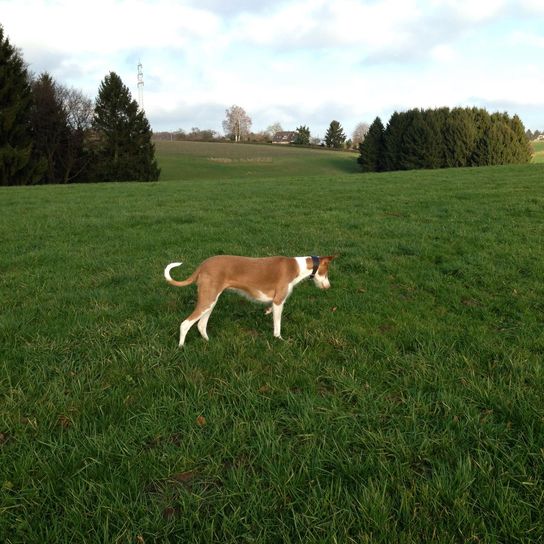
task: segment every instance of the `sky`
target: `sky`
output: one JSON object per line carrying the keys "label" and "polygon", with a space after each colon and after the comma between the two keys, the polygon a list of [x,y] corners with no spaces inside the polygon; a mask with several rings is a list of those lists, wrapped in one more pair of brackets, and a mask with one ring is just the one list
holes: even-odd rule
{"label": "sky", "polygon": [[544,0],[129,0],[0,0],[0,22],[11,43],[19,48],[32,73],[49,72],[59,83],[79,89],[94,100],[102,80],[111,71],[116,72],[137,100],[137,64],[142,62],[144,78],[144,109],[154,132],[211,128],[221,133],[226,109],[234,105],[242,106],[252,120],[255,133],[279,122],[284,130],[294,130],[301,125],[309,126],[312,136],[323,137],[332,119],[340,122],[349,138],[358,122],[371,123],[378,115],[386,125],[391,113],[412,108],[477,107],[519,115],[527,129],[544,131]]}

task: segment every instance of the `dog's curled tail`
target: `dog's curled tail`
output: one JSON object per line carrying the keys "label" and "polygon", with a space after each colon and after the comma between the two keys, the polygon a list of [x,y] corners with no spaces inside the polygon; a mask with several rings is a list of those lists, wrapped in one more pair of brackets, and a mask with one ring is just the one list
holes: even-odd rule
{"label": "dog's curled tail", "polygon": [[183,264],[180,262],[174,262],[167,265],[164,271],[164,276],[167,282],[174,286],[181,287],[186,286],[194,282],[195,278],[195,272],[190,277],[183,281],[178,281],[171,278],[170,274],[170,270]]}

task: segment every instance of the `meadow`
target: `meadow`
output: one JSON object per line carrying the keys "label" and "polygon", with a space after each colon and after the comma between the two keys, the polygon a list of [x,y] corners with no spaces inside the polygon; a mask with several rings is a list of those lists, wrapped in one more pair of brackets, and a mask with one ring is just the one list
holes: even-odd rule
{"label": "meadow", "polygon": [[155,143],[162,170],[160,180],[173,181],[187,179],[200,179],[233,180],[257,178],[266,179],[282,177],[335,175],[360,172],[356,160],[358,154],[353,152],[280,145],[258,145],[254,144],[242,145],[227,143],[214,143],[183,141],[160,141]]}
{"label": "meadow", "polygon": [[540,163],[544,163],[544,141],[539,141],[537,142],[533,142],[532,145],[534,153],[533,158],[533,162]]}
{"label": "meadow", "polygon": [[[544,165],[372,174],[348,173],[353,156],[315,154],[286,158],[270,148],[219,152],[202,149],[201,158],[170,151],[158,146],[164,182],[1,188],[0,323],[0,541],[5,543],[296,542],[380,543],[541,542],[544,538],[544,286]],[[192,329],[182,350],[177,347],[179,324],[195,304],[195,288],[174,289],[163,280],[163,266],[177,259],[185,263],[174,276],[185,278],[202,259],[217,253],[251,255],[301,255],[340,253],[330,270],[331,289],[323,293],[307,281],[297,287],[285,306],[281,341],[272,337],[272,319],[261,307],[230,293],[221,296],[208,325],[209,343]],[[324,161],[321,172],[311,158]]]}

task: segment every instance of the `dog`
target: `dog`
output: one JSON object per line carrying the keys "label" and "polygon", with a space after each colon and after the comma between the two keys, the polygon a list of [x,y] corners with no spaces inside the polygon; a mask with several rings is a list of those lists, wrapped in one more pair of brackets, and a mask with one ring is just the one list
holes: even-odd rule
{"label": "dog", "polygon": [[252,300],[269,305],[266,314],[272,313],[274,337],[281,338],[281,318],[283,307],[295,285],[308,278],[312,279],[318,288],[329,289],[330,285],[328,277],[329,264],[337,256],[315,257],[317,256],[291,257],[278,256],[259,258],[225,255],[211,257],[202,262],[185,281],[177,281],[171,278],[170,271],[174,268],[180,266],[182,262],[173,262],[165,267],[164,276],[167,282],[174,286],[181,287],[196,283],[198,288],[198,299],[194,311],[181,323],[179,344],[180,348],[184,345],[186,335],[193,325],[198,322],[198,329],[204,340],[209,340],[207,333],[207,323],[221,293],[225,290],[235,291]]}

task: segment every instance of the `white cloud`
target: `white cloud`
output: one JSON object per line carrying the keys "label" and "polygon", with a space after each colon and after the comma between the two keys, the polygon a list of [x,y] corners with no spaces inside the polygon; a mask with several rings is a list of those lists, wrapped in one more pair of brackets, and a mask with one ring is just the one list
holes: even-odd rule
{"label": "white cloud", "polygon": [[384,0],[367,4],[354,0],[337,0],[333,2],[326,0],[302,0],[281,5],[273,12],[264,14],[254,13],[243,13],[235,22],[235,27],[232,31],[232,39],[277,50],[296,49],[323,49],[349,46],[366,48],[371,51],[403,45],[406,35],[404,28],[408,25],[417,21],[420,11],[415,0],[410,0],[400,3],[394,0]]}
{"label": "white cloud", "polygon": [[116,71],[136,96],[136,64],[140,58],[144,66],[146,112],[155,129],[199,127],[220,130],[225,108],[235,103],[244,107],[253,118],[256,131],[278,120],[288,129],[303,123],[322,135],[332,118],[338,118],[348,133],[357,122],[381,116],[384,123],[395,108],[469,105],[473,97],[492,102],[530,104],[527,110],[544,128],[544,113],[537,118],[537,103],[544,109],[544,100],[539,94],[543,81],[540,58],[544,41],[537,22],[544,17],[543,0],[408,0],[401,2],[394,0],[278,0],[271,2],[204,0],[97,0],[92,5],[78,1],[0,0],[1,21],[11,42],[22,49],[25,59],[36,72],[47,70],[61,82],[78,87],[94,98],[100,82],[110,70]]}
{"label": "white cloud", "polygon": [[526,45],[531,47],[540,48],[544,48],[544,34],[541,35],[533,33],[523,32],[516,31],[510,35],[510,43],[514,45]]}
{"label": "white cloud", "polygon": [[439,62],[450,62],[458,59],[458,55],[456,51],[453,46],[446,44],[435,45],[431,50],[430,53],[431,58]]}
{"label": "white cloud", "polygon": [[505,11],[505,9],[513,2],[506,0],[480,0],[476,1],[472,0],[434,0],[430,3],[438,10],[444,10],[448,12],[450,17],[455,16],[466,22],[477,23],[493,19]]}
{"label": "white cloud", "polygon": [[18,36],[24,37],[30,46],[46,46],[52,50],[68,54],[85,53],[103,54],[136,48],[186,47],[195,39],[208,39],[218,32],[221,20],[212,12],[185,6],[173,0],[161,0],[150,2],[142,0],[134,1],[123,0],[116,2],[105,0],[96,0],[92,3],[65,0],[51,1],[42,0],[30,2],[4,2],[2,21],[16,40]]}
{"label": "white cloud", "polygon": [[531,14],[538,15],[544,15],[544,3],[540,0],[520,0],[520,4],[522,9]]}

